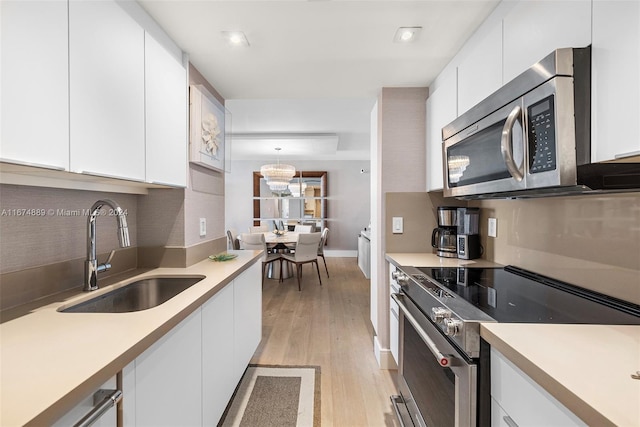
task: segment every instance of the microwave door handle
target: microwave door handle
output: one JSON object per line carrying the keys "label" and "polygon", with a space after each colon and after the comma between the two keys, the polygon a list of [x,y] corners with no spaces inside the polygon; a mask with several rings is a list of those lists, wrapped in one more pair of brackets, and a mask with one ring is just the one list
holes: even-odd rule
{"label": "microwave door handle", "polygon": [[515,106],[508,116],[504,125],[501,137],[501,153],[509,172],[514,179],[519,182],[524,178],[523,172],[516,164],[513,158],[513,127],[521,115],[521,106]]}
{"label": "microwave door handle", "polygon": [[411,314],[401,299],[403,298],[403,294],[392,293],[391,296],[393,300],[397,303],[399,308],[402,310],[403,314],[435,357],[441,367],[451,367],[453,356],[444,354],[438,349],[436,345],[424,331],[415,318]]}

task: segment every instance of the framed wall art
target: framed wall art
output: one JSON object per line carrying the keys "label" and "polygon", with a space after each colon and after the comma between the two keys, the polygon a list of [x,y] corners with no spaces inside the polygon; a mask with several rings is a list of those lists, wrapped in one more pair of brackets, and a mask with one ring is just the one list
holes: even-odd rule
{"label": "framed wall art", "polygon": [[222,172],[225,170],[225,108],[203,85],[190,85],[190,161],[204,167]]}

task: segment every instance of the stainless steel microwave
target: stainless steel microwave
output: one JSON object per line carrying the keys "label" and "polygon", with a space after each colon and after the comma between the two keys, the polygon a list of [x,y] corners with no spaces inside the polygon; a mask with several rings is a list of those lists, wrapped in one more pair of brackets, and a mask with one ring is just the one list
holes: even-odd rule
{"label": "stainless steel microwave", "polygon": [[483,101],[442,129],[443,142],[444,196],[466,198],[523,197],[580,193],[596,190],[627,190],[640,187],[640,163],[611,163],[591,164],[590,135],[591,121],[591,47],[558,49],[495,92]]}

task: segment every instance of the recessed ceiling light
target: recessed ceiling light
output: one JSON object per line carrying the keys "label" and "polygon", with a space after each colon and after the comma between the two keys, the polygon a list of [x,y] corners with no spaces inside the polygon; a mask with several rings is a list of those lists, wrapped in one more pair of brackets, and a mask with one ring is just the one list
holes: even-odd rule
{"label": "recessed ceiling light", "polygon": [[394,36],[394,42],[399,43],[409,43],[413,42],[417,39],[422,27],[399,27]]}
{"label": "recessed ceiling light", "polygon": [[234,46],[249,46],[248,40],[245,34],[241,31],[222,31],[221,33],[229,45]]}

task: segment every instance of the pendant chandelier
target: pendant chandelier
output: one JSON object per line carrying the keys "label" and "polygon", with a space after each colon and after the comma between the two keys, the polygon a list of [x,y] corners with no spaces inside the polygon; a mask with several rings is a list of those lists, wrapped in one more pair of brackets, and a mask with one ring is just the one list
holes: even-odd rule
{"label": "pendant chandelier", "polygon": [[265,179],[267,184],[271,190],[281,192],[287,190],[289,183],[295,174],[295,167],[291,165],[280,164],[279,159],[279,153],[281,148],[277,147],[276,150],[278,154],[277,164],[268,164],[261,167],[260,173]]}
{"label": "pendant chandelier", "polygon": [[307,184],[303,182],[301,183],[299,182],[289,183],[288,188],[294,198],[295,197],[300,197],[300,196],[305,194],[305,191],[307,187]]}

